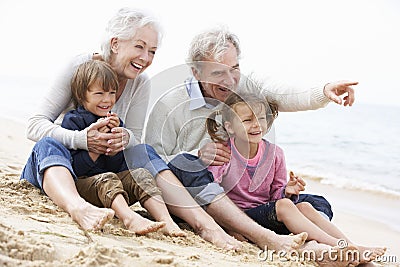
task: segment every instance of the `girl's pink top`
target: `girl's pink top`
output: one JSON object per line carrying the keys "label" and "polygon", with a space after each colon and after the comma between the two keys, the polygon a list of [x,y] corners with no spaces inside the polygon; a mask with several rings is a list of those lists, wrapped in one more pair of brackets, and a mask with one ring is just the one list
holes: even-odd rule
{"label": "girl's pink top", "polygon": [[251,159],[244,158],[236,149],[233,138],[229,140],[231,149],[231,161],[221,166],[209,166],[208,170],[212,172],[215,182],[220,183],[229,197],[236,205],[242,209],[248,209],[256,207],[270,201],[280,199],[284,197],[284,192],[287,181],[287,174],[283,150],[279,147],[263,139],[259,144],[257,153],[255,157]]}

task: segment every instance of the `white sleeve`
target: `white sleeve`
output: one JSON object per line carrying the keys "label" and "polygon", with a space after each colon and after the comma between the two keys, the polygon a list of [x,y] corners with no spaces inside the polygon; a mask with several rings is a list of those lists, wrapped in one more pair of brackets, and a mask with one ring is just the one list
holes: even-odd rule
{"label": "white sleeve", "polygon": [[43,99],[37,111],[30,117],[28,121],[27,136],[30,140],[37,141],[46,136],[52,137],[60,142],[69,149],[87,149],[87,145],[86,130],[76,131],[68,130],[55,123],[56,119],[69,108],[71,108],[72,96],[70,86],[70,81],[77,62],[76,60],[69,64],[67,68],[64,69],[55,81],[52,86]]}
{"label": "white sleeve", "polygon": [[134,89],[133,94],[130,98],[125,117],[125,128],[129,130],[130,138],[129,143],[127,147],[131,147],[141,142],[144,126],[145,121],[150,97],[151,84],[149,79],[144,75],[142,75],[141,79],[137,78],[134,82],[132,86]]}
{"label": "white sleeve", "polygon": [[286,112],[302,111],[309,110],[313,110],[325,107],[330,101],[323,93],[323,86],[316,87],[309,89],[303,89],[290,86],[284,83],[270,80],[266,80],[265,84],[265,88],[263,88],[263,92],[269,100],[275,102],[278,106],[279,111]]}

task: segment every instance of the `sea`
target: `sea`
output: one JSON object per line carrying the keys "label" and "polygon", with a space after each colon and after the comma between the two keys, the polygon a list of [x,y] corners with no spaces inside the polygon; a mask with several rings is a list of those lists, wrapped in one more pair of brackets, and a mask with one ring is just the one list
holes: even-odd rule
{"label": "sea", "polygon": [[[311,111],[291,112],[280,112],[271,131],[266,137],[284,149],[288,169],[298,173],[320,178],[319,182],[337,187],[351,188],[388,194],[400,197],[400,133],[400,106],[360,103],[356,101],[352,107],[345,107],[332,103],[321,109]],[[52,82],[48,80],[26,77],[17,79],[10,77],[0,76],[0,87],[2,94],[3,111],[0,116],[14,119],[25,123],[34,109],[35,110]]]}
{"label": "sea", "polygon": [[271,132],[276,144],[283,148],[288,169],[315,177],[321,177],[320,182],[338,187],[371,191],[400,196],[400,140],[400,106],[394,106],[360,103],[355,102],[352,107],[345,107],[332,103],[325,108],[311,111],[293,112],[280,112],[275,122],[275,127]]}

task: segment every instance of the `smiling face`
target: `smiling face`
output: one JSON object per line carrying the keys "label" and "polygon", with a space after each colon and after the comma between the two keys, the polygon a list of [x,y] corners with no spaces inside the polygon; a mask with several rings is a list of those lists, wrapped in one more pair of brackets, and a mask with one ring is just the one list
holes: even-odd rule
{"label": "smiling face", "polygon": [[230,92],[235,90],[239,81],[240,77],[240,72],[237,52],[235,47],[230,43],[226,51],[221,58],[221,60],[217,62],[214,60],[205,60],[198,69],[193,69],[193,72],[196,79],[201,82],[204,97],[207,97],[219,100],[220,101],[224,101],[230,93]]}
{"label": "smiling face", "polygon": [[111,110],[115,103],[116,99],[116,90],[111,88],[109,91],[106,91],[101,87],[99,82],[96,82],[87,89],[85,96],[85,99],[82,104],[85,109],[90,112],[98,116],[103,117],[107,116],[107,113]]}
{"label": "smiling face", "polygon": [[158,32],[148,25],[136,30],[134,37],[128,40],[121,40],[114,37],[111,41],[111,48],[112,52],[110,64],[117,73],[120,80],[121,79],[135,79],[140,73],[145,71],[145,69],[151,65],[157,49],[158,41]]}
{"label": "smiling face", "polygon": [[268,132],[268,126],[267,119],[265,107],[262,103],[257,103],[250,106],[242,101],[241,103],[233,105],[233,109],[236,114],[231,121],[225,121],[225,127],[228,133],[232,136],[234,136],[235,141],[235,145],[239,151],[244,156],[249,154],[251,155],[255,153],[258,147],[258,143],[262,140],[263,136]]}

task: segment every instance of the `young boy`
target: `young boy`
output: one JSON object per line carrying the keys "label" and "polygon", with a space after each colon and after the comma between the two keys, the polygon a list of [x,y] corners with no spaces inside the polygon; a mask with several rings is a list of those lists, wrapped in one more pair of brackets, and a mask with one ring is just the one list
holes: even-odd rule
{"label": "young boy", "polygon": [[[79,149],[77,150],[70,150],[74,172],[78,178],[76,182],[77,190],[85,200],[97,206],[113,209],[117,217],[123,222],[127,229],[138,234],[145,234],[162,228],[163,233],[174,236],[187,236],[172,220],[161,196],[161,192],[156,185],[153,176],[145,169],[128,170],[123,153],[121,152],[111,155],[100,154]],[[116,127],[123,127],[123,123],[116,114],[111,111],[117,99],[118,90],[120,90],[117,76],[108,64],[102,61],[94,60],[79,65],[72,78],[71,85],[72,95],[77,109],[69,111],[64,117],[62,127],[72,130],[82,130],[99,120],[109,120],[108,125],[101,129],[102,132],[109,132]],[[142,204],[158,222],[149,221],[133,211],[128,207],[138,201]]]}

